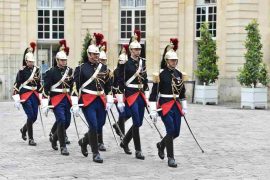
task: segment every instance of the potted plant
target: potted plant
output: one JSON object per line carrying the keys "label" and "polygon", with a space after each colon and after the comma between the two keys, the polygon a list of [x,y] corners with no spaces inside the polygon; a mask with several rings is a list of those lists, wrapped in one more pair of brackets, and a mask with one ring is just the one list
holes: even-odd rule
{"label": "potted plant", "polygon": [[198,59],[197,70],[195,70],[195,74],[197,77],[199,81],[198,85],[195,86],[195,103],[200,102],[204,105],[207,103],[213,103],[218,104],[218,89],[217,85],[214,84],[215,82],[218,78],[219,72],[217,64],[218,58],[217,54],[216,53],[216,42],[213,40],[208,28],[209,26],[207,22],[206,22],[204,23],[203,23],[200,29],[201,35],[200,39],[198,42],[199,51],[198,55]]}
{"label": "potted plant", "polygon": [[263,62],[263,54],[262,49],[261,36],[258,28],[259,24],[256,20],[252,20],[252,22],[248,24],[245,28],[247,32],[247,36],[245,42],[246,52],[244,56],[246,61],[243,67],[239,69],[240,74],[236,77],[241,85],[241,108],[247,106],[251,108],[251,109],[255,109],[255,107],[262,107],[267,108],[267,85],[269,82],[269,77],[266,65]]}
{"label": "potted plant", "polygon": [[87,53],[88,45],[89,47],[90,43],[91,39],[92,39],[88,29],[87,30],[84,40],[83,47],[83,48],[81,52],[81,61],[79,61],[79,64],[83,63],[85,59],[86,59],[88,58]]}

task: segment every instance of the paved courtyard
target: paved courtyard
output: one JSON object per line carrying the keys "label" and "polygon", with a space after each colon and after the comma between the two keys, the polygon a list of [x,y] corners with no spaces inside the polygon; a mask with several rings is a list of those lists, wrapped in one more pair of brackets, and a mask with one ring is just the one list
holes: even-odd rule
{"label": "paved courtyard", "polygon": [[[73,120],[67,132],[72,144],[67,146],[70,153],[69,157],[61,156],[59,151],[52,150],[48,139],[49,131],[54,121],[54,117],[51,111],[48,118],[43,117],[46,134],[46,136],[43,135],[41,123],[39,117],[34,126],[34,137],[38,145],[35,147],[31,147],[21,139],[19,130],[24,123],[26,118],[22,109],[19,111],[14,108],[12,102],[0,102],[0,109],[0,179],[113,179],[178,179],[197,180],[208,179],[270,179],[270,110],[244,110],[238,109],[239,105],[227,106],[217,105],[219,106],[209,105],[205,106],[193,104],[189,104],[189,112],[186,116],[194,133],[206,153],[202,154],[192,137],[184,121],[182,121],[181,133],[180,138],[175,140],[175,157],[178,163],[178,168],[173,169],[167,166],[167,160],[160,160],[157,155],[156,143],[159,139],[158,133],[145,122],[140,130],[142,147],[143,152],[146,157],[144,161],[135,159],[133,142],[129,145],[134,154],[130,155],[124,154],[123,150],[116,145],[108,121],[104,128],[104,141],[108,151],[100,153],[104,159],[104,164],[97,164],[92,161],[92,153],[86,158],[82,156],[77,141],[78,141]],[[80,137],[87,131],[86,125],[77,117],[76,120]],[[162,122],[158,120],[157,127],[165,134]],[[126,127],[130,126],[131,122],[126,123]]]}

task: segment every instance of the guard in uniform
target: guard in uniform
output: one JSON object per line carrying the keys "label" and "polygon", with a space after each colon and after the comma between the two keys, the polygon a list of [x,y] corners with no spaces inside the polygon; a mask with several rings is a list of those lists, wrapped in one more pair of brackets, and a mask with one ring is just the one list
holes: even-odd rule
{"label": "guard in uniform", "polygon": [[26,48],[23,58],[23,66],[19,71],[17,74],[16,81],[14,85],[13,96],[13,98],[15,102],[15,106],[19,109],[20,105],[21,104],[27,116],[27,121],[25,125],[20,129],[20,131],[22,135],[22,139],[26,141],[27,140],[26,133],[28,133],[29,145],[32,146],[36,146],[36,144],[33,138],[33,123],[37,120],[38,108],[38,107],[40,103],[39,94],[42,90],[42,88],[40,80],[40,69],[34,65],[35,61],[34,54],[33,55],[36,45],[33,41],[31,44],[30,42],[30,47]]}
{"label": "guard in uniform", "polygon": [[161,64],[163,68],[159,74],[154,75],[154,84],[151,93],[150,97],[149,102],[151,113],[150,113],[156,123],[157,116],[158,118],[157,108],[161,108],[162,110],[160,113],[161,118],[165,126],[166,130],[166,135],[161,141],[157,143],[158,153],[159,157],[163,160],[165,156],[164,153],[165,146],[166,147],[169,167],[177,167],[174,157],[173,140],[179,136],[180,132],[181,120],[181,116],[187,112],[187,103],[185,97],[185,87],[183,81],[183,77],[182,73],[178,70],[176,68],[178,61],[177,52],[176,54],[178,39],[171,39],[171,44],[168,46],[166,48],[163,55],[164,59],[163,59]]}
{"label": "guard in uniform", "polygon": [[[103,63],[101,64],[106,65],[107,69],[107,70],[109,74],[110,75],[108,79],[105,80],[110,81],[109,83],[112,84],[113,77],[112,76],[111,71],[107,66],[107,56],[106,52],[107,48],[107,42],[105,41],[104,40],[101,44],[99,58],[100,63]],[[106,151],[106,148],[103,141],[103,128],[101,128],[100,130],[99,128],[98,135],[98,143],[99,151]],[[105,119],[101,121],[103,122],[102,127],[105,125],[106,120],[106,116],[104,116]],[[112,90],[111,88],[109,93],[108,91],[108,94],[112,94]],[[104,82],[107,83],[109,82]],[[111,87],[112,89],[112,86]]]}
{"label": "guard in uniform", "polygon": [[124,150],[125,154],[132,154],[128,146],[129,142],[133,138],[135,149],[136,150],[135,157],[138,159],[144,160],[145,158],[141,150],[140,136],[139,129],[143,122],[145,108],[147,105],[147,99],[149,95],[148,86],[148,81],[147,76],[145,59],[140,58],[141,49],[141,45],[138,43],[136,33],[132,41],[129,46],[130,52],[131,55],[126,63],[119,65],[119,76],[117,77],[119,86],[121,92],[124,92],[125,100],[125,105],[130,112],[133,120],[133,124],[126,134],[122,141],[120,145]]}
{"label": "guard in uniform", "polygon": [[[118,125],[124,136],[125,133],[125,123],[131,116],[131,114],[128,108],[123,105],[123,104],[116,102],[116,107],[119,114],[119,118],[117,122]],[[113,77],[118,77],[119,75],[119,66],[121,66],[121,64],[125,64],[127,62],[128,58],[128,51],[129,45],[127,44],[123,45],[122,44],[122,48],[120,51],[118,60],[119,60],[116,68],[113,73],[114,74]],[[120,91],[118,83],[117,78],[113,78],[113,94],[122,94],[124,93]],[[121,134],[118,129],[116,124],[113,124],[113,128],[114,128],[117,135],[121,136]]]}
{"label": "guard in uniform", "polygon": [[53,150],[58,150],[57,140],[59,140],[61,152],[62,155],[70,155],[66,147],[65,136],[67,127],[70,125],[71,117],[70,109],[71,107],[71,101],[70,94],[72,90],[72,86],[73,78],[72,79],[73,72],[72,68],[67,66],[67,60],[66,47],[61,47],[59,51],[56,55],[56,59],[57,65],[46,72],[44,79],[44,90],[42,102],[42,108],[45,113],[47,113],[50,104],[52,106],[54,114],[56,119],[57,129],[51,137],[50,139]]}
{"label": "guard in uniform", "polygon": [[[59,45],[58,49],[63,48],[66,53],[67,57],[69,54],[69,47],[67,47],[66,40],[64,39],[59,41]],[[50,132],[49,137],[50,142],[52,141],[52,137],[53,135],[57,130],[57,122],[56,120],[52,127]],[[68,138],[67,134],[65,134],[65,142],[66,144],[70,144],[70,142]],[[56,67],[57,65],[57,61],[58,60],[54,59],[53,67]],[[70,124],[70,122],[68,123],[66,123],[66,128],[67,130]]]}
{"label": "guard in uniform", "polygon": [[111,90],[110,73],[106,65],[100,63],[99,58],[100,52],[98,47],[102,41],[103,35],[96,32],[93,37],[92,44],[88,48],[88,59],[85,59],[84,63],[75,69],[74,77],[74,81],[76,82],[77,91],[79,92],[79,103],[83,104],[82,109],[84,115],[86,119],[89,126],[89,130],[85,137],[79,140],[79,144],[81,147],[82,154],[86,156],[88,155],[87,144],[90,144],[93,155],[93,161],[99,163],[103,163],[103,160],[100,155],[98,145],[98,139],[97,134],[102,131],[103,126],[105,122],[106,111],[109,111],[113,104],[113,96],[110,94]]}

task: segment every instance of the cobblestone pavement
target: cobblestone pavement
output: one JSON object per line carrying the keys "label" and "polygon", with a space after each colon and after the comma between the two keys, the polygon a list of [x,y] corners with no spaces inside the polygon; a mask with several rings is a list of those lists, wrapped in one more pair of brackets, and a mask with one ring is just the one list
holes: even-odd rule
{"label": "cobblestone pavement", "polygon": [[[157,132],[153,129],[145,121],[140,131],[143,154],[147,157],[144,161],[135,159],[133,142],[129,145],[133,151],[133,155],[126,155],[115,143],[108,121],[104,128],[104,141],[108,151],[100,153],[104,159],[104,164],[97,164],[93,162],[91,153],[87,158],[82,156],[77,141],[78,141],[73,120],[67,132],[72,144],[67,146],[70,153],[69,157],[61,156],[59,151],[52,150],[48,139],[49,131],[54,121],[54,117],[51,111],[48,118],[43,117],[46,132],[46,136],[43,135],[41,123],[39,118],[34,126],[34,137],[38,145],[35,147],[31,147],[21,139],[19,130],[25,122],[25,115],[22,109],[18,111],[13,107],[13,103],[9,102],[0,102],[0,123],[1,127],[0,140],[0,179],[71,179],[75,178],[82,179],[175,179],[253,179],[270,179],[270,110],[242,110],[233,106],[227,106],[201,105],[189,104],[189,111],[187,118],[194,133],[206,153],[202,154],[192,137],[184,121],[182,121],[181,136],[174,141],[175,151],[175,157],[178,163],[178,168],[173,169],[167,166],[167,160],[160,160],[157,155],[156,143],[159,139]],[[76,120],[79,131],[80,137],[88,130],[81,120],[78,117]],[[162,122],[158,120],[157,127],[165,134]],[[129,127],[131,123],[130,119],[126,126]]]}

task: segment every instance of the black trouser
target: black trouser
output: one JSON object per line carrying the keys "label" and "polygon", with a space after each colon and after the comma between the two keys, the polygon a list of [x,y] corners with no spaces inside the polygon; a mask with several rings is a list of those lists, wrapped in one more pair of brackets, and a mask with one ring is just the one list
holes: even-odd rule
{"label": "black trouser", "polygon": [[174,152],[173,141],[173,137],[167,134],[161,141],[160,144],[161,149],[164,150],[166,146],[167,153],[167,157],[174,158]]}
{"label": "black trouser", "polygon": [[126,145],[128,145],[131,139],[133,138],[135,149],[137,151],[141,151],[141,145],[140,140],[139,127],[137,127],[133,125],[132,127],[131,125],[131,127],[126,134],[123,140],[123,143]]}

